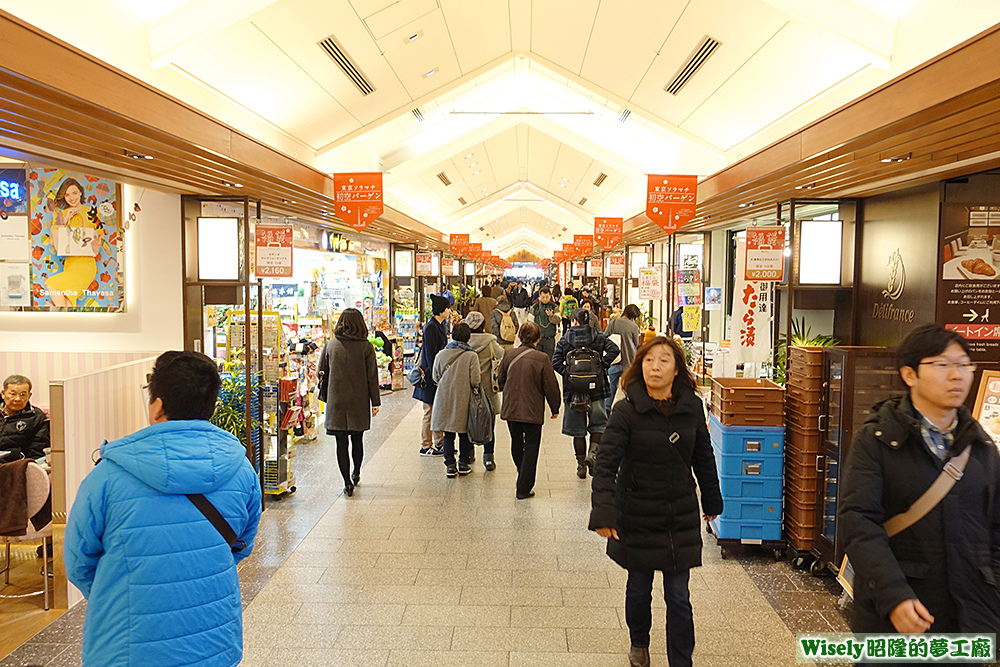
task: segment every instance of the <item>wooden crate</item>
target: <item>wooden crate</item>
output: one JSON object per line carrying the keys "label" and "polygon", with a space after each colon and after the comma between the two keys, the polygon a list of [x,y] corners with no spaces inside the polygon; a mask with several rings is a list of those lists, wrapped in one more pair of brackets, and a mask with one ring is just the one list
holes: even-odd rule
{"label": "wooden crate", "polygon": [[782,403],[784,395],[784,388],[768,379],[742,378],[713,378],[712,385],[712,391],[713,403],[717,398],[722,401],[733,401],[749,403],[764,403],[773,402]]}
{"label": "wooden crate", "polygon": [[788,349],[788,358],[790,361],[812,366],[818,366],[822,365],[823,359],[823,347],[813,346],[793,346]]}
{"label": "wooden crate", "polygon": [[738,412],[730,412],[718,413],[713,410],[712,414],[725,426],[777,427],[783,427],[785,423],[785,415],[781,414],[758,414]]}
{"label": "wooden crate", "polygon": [[821,413],[821,407],[820,403],[810,403],[801,401],[789,395],[786,397],[785,406],[786,410],[790,410],[806,417],[818,418]]}
{"label": "wooden crate", "polygon": [[785,423],[790,426],[793,426],[802,431],[809,432],[819,432],[819,417],[800,414],[795,409],[787,409],[785,413]]}

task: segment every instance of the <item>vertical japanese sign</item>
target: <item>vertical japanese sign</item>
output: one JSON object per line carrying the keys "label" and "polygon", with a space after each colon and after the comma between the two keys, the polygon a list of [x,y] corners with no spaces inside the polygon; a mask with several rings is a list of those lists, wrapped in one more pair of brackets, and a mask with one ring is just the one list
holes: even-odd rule
{"label": "vertical japanese sign", "polygon": [[294,232],[291,225],[257,225],[254,232],[255,256],[255,276],[260,277],[293,277],[293,238]]}
{"label": "vertical japanese sign", "polygon": [[416,276],[431,276],[433,273],[433,255],[429,252],[418,252],[415,257],[416,271]]}
{"label": "vertical japanese sign", "polygon": [[659,268],[655,267],[648,267],[640,269],[639,277],[639,300],[658,300],[663,299],[663,287],[662,274]]}
{"label": "vertical japanese sign", "polygon": [[450,234],[449,239],[450,249],[457,257],[461,257],[467,253],[470,242],[469,239],[469,234]]}
{"label": "vertical japanese sign", "polygon": [[589,265],[589,277],[602,277],[603,270],[602,261],[601,259],[591,259]]}
{"label": "vertical japanese sign", "polygon": [[359,231],[365,229],[367,225],[375,221],[383,212],[383,176],[381,172],[367,172],[363,173],[334,173],[334,180],[336,215]]}
{"label": "vertical japanese sign", "polygon": [[649,174],[647,178],[647,194],[646,215],[666,232],[671,235],[679,228],[694,218],[697,200],[697,175],[655,175]]}
{"label": "vertical japanese sign", "polygon": [[746,281],[745,276],[745,263],[746,259],[745,240],[738,241],[736,256],[737,262],[734,291],[733,310],[731,321],[730,339],[732,340],[731,359],[733,363],[761,363],[770,360],[772,355],[771,334],[771,283],[763,281]]}
{"label": "vertical japanese sign", "polygon": [[683,308],[682,315],[683,329],[684,331],[693,332],[701,329],[701,306],[689,306],[685,305]]}
{"label": "vertical japanese sign", "polygon": [[613,255],[608,258],[608,278],[624,278],[625,274],[625,254],[616,254],[618,255]]}
{"label": "vertical japanese sign", "polygon": [[782,281],[784,268],[785,227],[751,227],[746,230],[745,278],[749,280]]}
{"label": "vertical japanese sign", "polygon": [[610,250],[619,244],[623,239],[623,218],[610,218],[596,217],[595,224],[594,236],[598,244],[606,250]]}
{"label": "vertical japanese sign", "polygon": [[702,290],[701,273],[699,269],[678,270],[676,278],[677,294],[676,307],[693,306],[701,306],[702,302]]}
{"label": "vertical japanese sign", "polygon": [[575,252],[575,247],[573,243],[563,243],[562,251],[564,260],[571,260],[577,256]]}
{"label": "vertical japanese sign", "polygon": [[[1000,206],[973,206],[961,204],[944,204],[941,211],[940,238],[941,273],[938,283],[938,321],[948,329],[957,331],[970,342],[970,359],[995,367],[1000,355]],[[902,291],[903,282],[897,279],[898,291]]]}
{"label": "vertical japanese sign", "polygon": [[582,277],[586,276],[586,262],[573,262],[573,277]]}

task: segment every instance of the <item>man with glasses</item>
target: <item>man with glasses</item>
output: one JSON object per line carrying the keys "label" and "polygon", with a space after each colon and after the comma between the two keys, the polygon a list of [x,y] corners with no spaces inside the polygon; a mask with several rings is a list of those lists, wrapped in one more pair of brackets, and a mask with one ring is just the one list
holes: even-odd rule
{"label": "man with glasses", "polygon": [[0,392],[0,415],[3,419],[0,423],[0,463],[13,461],[23,458],[38,459],[44,456],[44,449],[49,447],[49,419],[42,410],[30,404],[32,385],[30,379],[24,376],[15,374],[7,377]]}
{"label": "man with glasses", "polygon": [[[1000,628],[1000,458],[995,445],[963,405],[972,387],[976,365],[970,361],[969,344],[963,337],[934,323],[913,330],[896,350],[897,368],[909,394],[880,403],[854,438],[842,473],[838,528],[855,574],[853,631],[863,633],[996,633]],[[953,482],[936,502],[914,503],[938,480]],[[907,525],[906,517],[884,526],[887,521],[905,513],[914,523]]]}

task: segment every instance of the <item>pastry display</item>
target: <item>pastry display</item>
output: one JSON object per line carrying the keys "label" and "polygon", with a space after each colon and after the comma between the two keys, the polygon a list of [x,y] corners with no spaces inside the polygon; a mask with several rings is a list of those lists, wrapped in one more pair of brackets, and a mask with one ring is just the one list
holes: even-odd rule
{"label": "pastry display", "polygon": [[962,267],[969,271],[970,273],[992,277],[996,275],[996,271],[994,267],[980,258],[966,260],[961,262]]}

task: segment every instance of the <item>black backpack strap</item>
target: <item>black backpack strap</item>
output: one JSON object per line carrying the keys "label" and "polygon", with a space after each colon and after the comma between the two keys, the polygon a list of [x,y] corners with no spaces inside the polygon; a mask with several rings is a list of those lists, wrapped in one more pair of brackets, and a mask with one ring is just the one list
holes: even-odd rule
{"label": "black backpack strap", "polygon": [[217,509],[203,494],[186,494],[186,496],[207,519],[225,540],[233,552],[239,552],[246,548],[246,544],[238,539],[236,533]]}

